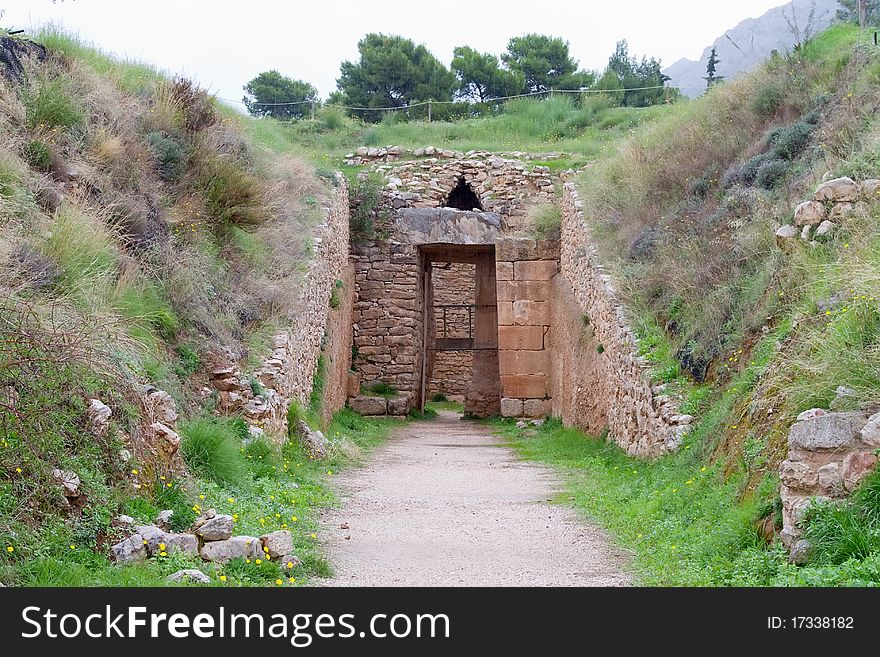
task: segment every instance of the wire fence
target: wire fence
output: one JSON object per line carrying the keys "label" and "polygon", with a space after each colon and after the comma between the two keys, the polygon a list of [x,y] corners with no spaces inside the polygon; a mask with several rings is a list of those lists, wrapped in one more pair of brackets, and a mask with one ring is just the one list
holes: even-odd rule
{"label": "wire fence", "polygon": [[[609,89],[584,89],[580,90],[554,89],[504,96],[494,97],[478,103],[472,103],[466,100],[451,100],[443,101],[429,100],[393,106],[373,107],[340,105],[333,103],[326,103],[327,106],[354,112],[382,112],[405,111],[417,108],[427,107],[427,119],[431,120],[433,106],[479,105],[494,104],[505,101],[524,98],[547,97],[552,97],[557,94],[586,95],[596,95],[603,94],[607,95],[620,94],[628,92],[682,89],[693,90],[697,88],[689,87],[673,87],[666,85],[653,85],[640,87]],[[218,98],[220,101],[253,107],[290,107],[308,105],[313,119],[316,108],[324,104],[317,100],[310,100],[283,102],[266,102],[237,100],[225,98]]]}

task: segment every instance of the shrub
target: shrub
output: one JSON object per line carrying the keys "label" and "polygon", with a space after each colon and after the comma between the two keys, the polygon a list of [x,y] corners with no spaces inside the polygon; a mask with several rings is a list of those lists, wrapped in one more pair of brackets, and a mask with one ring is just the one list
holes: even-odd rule
{"label": "shrub", "polygon": [[158,163],[158,171],[161,178],[166,181],[171,182],[177,181],[185,171],[187,154],[184,146],[177,138],[166,136],[159,132],[152,132],[146,135],[146,140],[151,147]]}
{"label": "shrub", "polygon": [[228,156],[209,157],[201,173],[201,182],[205,198],[206,209],[216,228],[222,229],[229,225],[255,225],[263,222],[268,216],[263,200],[263,186],[258,179],[246,171],[243,167]]}
{"label": "shrub", "polygon": [[[151,497],[153,505],[159,510],[172,510],[173,514],[169,523],[171,530],[179,532],[185,530],[193,523],[197,516],[187,495],[186,490],[175,481],[168,482],[156,476]],[[154,518],[146,518],[149,523]]]}
{"label": "shrub", "polygon": [[216,123],[217,117],[213,99],[206,91],[198,87],[192,80],[176,75],[171,82],[170,94],[174,105],[183,111],[185,127],[191,132],[197,132]]}
{"label": "shrub", "polygon": [[381,176],[375,173],[364,176],[359,175],[351,185],[351,206],[353,210],[350,216],[350,239],[353,244],[360,244],[372,240],[376,235],[375,221],[379,211],[381,196],[380,192],[383,184]]}
{"label": "shrub", "polygon": [[188,467],[197,474],[217,483],[229,485],[240,483],[247,469],[247,464],[241,452],[241,443],[236,430],[231,421],[219,418],[206,417],[191,420],[180,424],[181,445],[180,451]]}
{"label": "shrub", "polygon": [[31,167],[40,172],[48,172],[50,168],[52,160],[52,153],[50,147],[42,141],[36,140],[31,140],[24,148],[23,154],[25,159]]}
{"label": "shrub", "polygon": [[781,103],[784,96],[784,87],[777,82],[773,81],[758,89],[752,100],[752,110],[760,116],[771,116],[775,114]]}
{"label": "shrub", "polygon": [[530,232],[535,239],[550,240],[559,238],[562,217],[560,208],[556,204],[549,203],[533,207],[528,217]]}
{"label": "shrub", "polygon": [[368,391],[380,396],[393,396],[397,394],[397,388],[383,381],[380,381],[373,384],[367,388]]}
{"label": "shrub", "polygon": [[432,396],[431,401],[436,403],[445,402],[447,401],[447,398],[445,394],[441,393],[437,393]]}
{"label": "shrub", "polygon": [[764,189],[772,189],[785,177],[789,169],[789,164],[783,160],[775,159],[771,159],[762,163],[757,172],[755,178],[755,184]]}
{"label": "shrub", "polygon": [[338,130],[344,126],[346,118],[343,111],[338,108],[331,106],[325,106],[322,110],[320,114],[319,120],[322,128],[327,131],[333,131]]}
{"label": "shrub", "polygon": [[86,115],[78,105],[64,90],[62,79],[51,82],[45,82],[37,86],[35,90],[24,92],[23,97],[26,114],[26,126],[32,130],[39,128],[48,129],[57,128],[68,130],[84,125],[86,121]]}
{"label": "shrub", "polygon": [[750,185],[754,183],[759,170],[762,165],[772,159],[772,155],[767,153],[762,153],[751,158],[744,163],[740,169],[738,176],[739,180],[746,184]]}
{"label": "shrub", "polygon": [[773,151],[777,157],[788,160],[792,160],[802,153],[808,143],[814,127],[808,123],[800,121],[783,128],[778,128],[770,133],[767,141],[768,145],[773,147]]}

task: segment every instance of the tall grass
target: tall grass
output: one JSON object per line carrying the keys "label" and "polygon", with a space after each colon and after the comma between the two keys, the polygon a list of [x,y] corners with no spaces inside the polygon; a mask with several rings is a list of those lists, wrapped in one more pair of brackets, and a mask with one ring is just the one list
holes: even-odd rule
{"label": "tall grass", "polygon": [[180,428],[181,440],[180,451],[187,465],[192,471],[209,480],[218,484],[229,485],[241,484],[247,471],[247,464],[242,452],[241,438],[232,422],[224,419],[216,418],[196,418],[181,424]]}

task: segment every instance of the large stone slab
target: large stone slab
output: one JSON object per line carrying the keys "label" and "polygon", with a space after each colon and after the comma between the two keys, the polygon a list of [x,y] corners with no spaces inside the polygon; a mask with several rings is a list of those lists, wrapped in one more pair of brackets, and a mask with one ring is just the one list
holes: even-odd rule
{"label": "large stone slab", "polygon": [[359,395],[348,400],[348,404],[350,408],[361,415],[368,416],[385,415],[387,412],[387,399],[383,397]]}
{"label": "large stone slab", "polygon": [[811,451],[833,450],[852,445],[859,438],[859,433],[868,420],[863,412],[847,412],[845,413],[830,413],[807,420],[795,423],[791,428],[788,438],[790,449],[800,449]]}
{"label": "large stone slab", "polygon": [[236,558],[255,558],[260,556],[262,549],[259,538],[248,536],[236,536],[225,540],[205,543],[201,549],[200,554],[204,560],[209,561],[224,563]]}
{"label": "large stone slab", "polygon": [[457,244],[480,245],[494,244],[501,233],[501,217],[497,213],[464,211],[447,208],[403,208],[398,211],[395,220],[395,238],[405,243],[414,245],[431,244]]}

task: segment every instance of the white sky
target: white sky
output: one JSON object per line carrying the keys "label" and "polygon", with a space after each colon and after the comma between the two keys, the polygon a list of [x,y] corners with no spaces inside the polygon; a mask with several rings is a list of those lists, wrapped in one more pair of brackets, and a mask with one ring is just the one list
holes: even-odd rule
{"label": "white sky", "polygon": [[682,57],[696,59],[713,40],[745,18],[756,17],[787,0],[741,0],[708,2],[704,0],[555,0],[551,2],[512,0],[501,2],[484,0],[388,1],[312,0],[308,2],[253,0],[249,2],[162,0],[0,0],[0,10],[5,10],[0,26],[31,29],[51,21],[112,53],[148,62],[168,72],[187,74],[221,97],[240,101],[244,84],[260,72],[274,67],[286,75],[313,83],[323,98],[334,89],[340,61],[357,59],[357,42],[368,31],[402,35],[427,46],[447,66],[451,60],[453,48],[462,44],[499,55],[510,37],[532,32],[561,36],[570,42],[572,54],[584,68],[602,69],[617,40],[628,39],[631,53],[659,57],[665,67]]}

